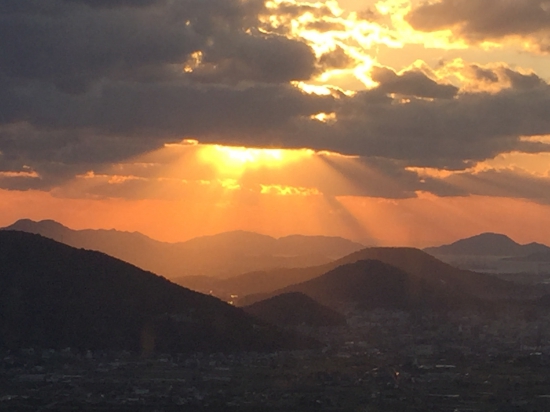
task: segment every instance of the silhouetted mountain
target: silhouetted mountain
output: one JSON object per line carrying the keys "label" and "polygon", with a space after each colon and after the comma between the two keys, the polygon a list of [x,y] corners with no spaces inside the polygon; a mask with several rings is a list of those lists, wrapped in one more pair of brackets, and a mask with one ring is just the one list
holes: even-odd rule
{"label": "silhouetted mountain", "polygon": [[[187,286],[199,291],[202,286],[215,295],[225,299],[231,295],[237,295],[241,298],[236,300],[242,306],[263,299],[270,293],[290,285],[303,282],[320,276],[340,266],[362,260],[378,260],[399,268],[417,278],[426,280],[433,283],[440,283],[449,285],[481,298],[507,298],[514,294],[525,296],[535,292],[519,287],[490,275],[461,270],[449,265],[418,249],[412,248],[400,248],[376,247],[363,249],[328,264],[306,268],[281,269],[269,271],[248,273],[222,281],[197,277],[189,280],[188,284],[181,282]],[[258,294],[253,299],[249,298],[243,300],[243,297]]]}
{"label": "silhouetted mountain", "polygon": [[482,256],[524,256],[535,253],[546,252],[550,252],[550,247],[542,244],[533,242],[528,244],[522,245],[514,241],[506,235],[493,233],[484,233],[464,239],[459,240],[451,244],[423,249],[428,253],[435,255],[459,255]]}
{"label": "silhouetted mountain", "polygon": [[316,301],[333,308],[337,308],[344,304],[358,304],[361,308],[369,309],[382,308],[408,310],[427,308],[431,309],[444,310],[466,306],[477,305],[480,301],[461,291],[442,284],[433,283],[425,279],[413,275],[393,266],[377,260],[361,260],[356,262],[343,265],[320,276],[302,283],[291,285],[270,294],[271,296],[283,293],[300,292],[305,294]]}
{"label": "silhouetted mountain", "polygon": [[242,308],[246,312],[256,317],[272,324],[284,327],[304,325],[317,327],[324,326],[339,326],[346,325],[346,321],[345,316],[327,307],[320,304],[303,293],[295,292],[284,293]]}
{"label": "silhouetted mountain", "polygon": [[215,298],[185,289],[160,277],[102,253],[76,249],[38,235],[14,231],[1,231],[0,239],[0,347],[16,348],[29,347],[108,349],[153,350],[176,352],[197,351],[267,350],[309,345],[311,341],[299,339],[295,336],[277,331],[272,327],[257,321],[242,311]]}
{"label": "silhouetted mountain", "polygon": [[381,248],[369,248],[352,254],[342,259],[352,261],[363,259],[376,259],[396,267],[408,273],[417,278],[425,280],[431,284],[446,285],[449,289],[458,290],[470,295],[485,299],[505,299],[513,297],[531,297],[537,291],[527,287],[523,288],[511,283],[487,274],[458,269],[416,248],[396,248],[385,247]]}
{"label": "silhouetted mountain", "polygon": [[276,239],[272,237],[250,232],[238,231],[222,233],[217,235],[198,237],[185,242],[173,243],[159,242],[137,232],[130,233],[113,230],[72,230],[52,220],[36,222],[25,218],[4,229],[22,231],[39,234],[74,247],[100,251],[169,278],[200,275],[225,278],[247,272],[282,267],[305,267],[325,263],[362,248],[360,244],[341,238],[313,236],[292,236]]}
{"label": "silhouetted mountain", "polygon": [[550,262],[550,251],[544,251],[540,252],[536,252],[525,256],[514,256],[510,257],[502,258],[503,261],[529,262],[546,262],[544,263]]}

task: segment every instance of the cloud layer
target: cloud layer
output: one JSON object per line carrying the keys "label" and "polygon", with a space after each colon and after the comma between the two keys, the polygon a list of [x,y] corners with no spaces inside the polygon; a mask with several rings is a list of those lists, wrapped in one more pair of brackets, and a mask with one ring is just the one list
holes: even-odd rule
{"label": "cloud layer", "polygon": [[472,43],[477,43],[485,41],[499,41],[513,37],[529,42],[531,47],[545,53],[550,52],[550,0],[441,0],[437,2],[424,3],[415,9],[408,15],[407,20],[415,29],[425,31],[434,31],[448,29],[452,29],[455,36],[462,38]]}
{"label": "cloud layer", "polygon": [[[307,93],[295,85],[297,81],[317,82],[322,71],[349,68],[358,58],[339,46],[319,54],[307,41],[290,36],[280,27],[266,27],[266,13],[279,13],[281,19],[296,19],[304,13],[311,13],[310,29],[320,32],[346,27],[341,22],[321,18],[334,12],[325,7],[283,5],[269,11],[261,0],[142,0],[138,1],[46,0],[0,0],[0,188],[51,190],[74,178],[147,153],[192,136],[203,143],[264,147],[307,148],[356,156],[360,159],[352,166],[332,161],[331,166],[352,183],[340,192],[316,182],[324,193],[337,196],[347,194],[399,198],[412,196],[423,190],[439,194],[479,192],[479,183],[457,191],[454,179],[426,179],[407,168],[426,167],[466,172],[478,162],[512,151],[534,153],[550,151],[546,143],[525,141],[524,136],[550,134],[550,85],[535,74],[504,65],[470,65],[455,70],[463,81],[454,82],[425,67],[411,67],[400,72],[375,64],[368,73],[375,86],[349,95],[334,88],[326,95]],[[429,31],[451,28],[470,43],[519,36],[535,43],[544,52],[548,38],[548,1],[442,1],[419,6],[410,13],[407,20],[418,30]],[[312,182],[288,182],[303,188]]]}

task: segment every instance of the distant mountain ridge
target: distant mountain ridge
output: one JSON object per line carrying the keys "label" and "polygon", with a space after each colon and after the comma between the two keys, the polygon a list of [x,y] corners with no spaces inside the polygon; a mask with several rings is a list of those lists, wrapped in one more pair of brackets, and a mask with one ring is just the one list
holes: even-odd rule
{"label": "distant mountain ridge", "polygon": [[253,301],[266,298],[274,291],[281,290],[290,285],[304,282],[322,275],[343,265],[363,260],[377,260],[396,267],[418,278],[424,278],[429,281],[448,284],[466,291],[480,297],[498,297],[507,296],[513,288],[511,284],[488,275],[458,269],[437,259],[426,252],[414,248],[400,247],[373,247],[360,250],[335,261],[326,264],[304,268],[292,268],[248,273],[228,279],[215,279],[203,277],[176,279],[176,282],[194,290],[211,292],[216,296],[227,300],[232,294],[240,297],[234,301],[240,305],[246,305],[252,302],[245,297],[252,295],[258,295]]}
{"label": "distant mountain ridge", "polygon": [[281,294],[296,293],[302,293],[322,304],[335,309],[351,304],[357,304],[360,308],[369,310],[379,308],[405,310],[427,309],[442,310],[476,306],[482,301],[462,290],[454,288],[413,275],[401,269],[378,260],[360,260],[355,262],[340,266],[316,278],[300,283],[294,284],[268,294],[271,299]]}
{"label": "distant mountain ridge", "polygon": [[456,255],[487,256],[516,257],[525,256],[537,253],[550,253],[550,247],[539,243],[534,242],[522,245],[516,242],[509,237],[503,234],[491,233],[482,233],[471,237],[459,240],[450,244],[434,247],[425,248],[424,251],[434,255]]}
{"label": "distant mountain ridge", "polygon": [[0,347],[9,348],[36,347],[49,348],[106,349],[172,352],[205,351],[264,350],[309,346],[311,342],[277,330],[252,318],[241,310],[212,297],[185,289],[151,273],[99,252],[80,250],[38,235],[15,231],[0,231],[0,343]]}
{"label": "distant mountain ridge", "polygon": [[529,262],[550,262],[550,251],[543,251],[541,252],[537,252],[524,256],[515,256],[503,258],[503,261]]}
{"label": "distant mountain ridge", "polygon": [[72,230],[53,220],[46,220],[38,222],[27,219],[22,219],[3,229],[22,231],[41,235],[74,247],[100,251],[145,269],[172,279],[176,277],[195,275],[201,275],[217,277],[229,277],[256,270],[263,270],[281,267],[304,267],[328,262],[364,247],[363,245],[338,237],[309,236],[295,235],[276,239],[272,237],[251,232],[237,231],[195,238],[185,242],[167,243],[154,240],[138,232],[123,232],[115,230]]}
{"label": "distant mountain ridge", "polygon": [[[264,286],[264,292],[244,296],[237,300],[237,304],[241,306],[249,305],[277,294],[295,291],[303,292],[314,298],[303,289],[293,289],[296,285],[317,279],[328,272],[336,270],[349,264],[353,264],[360,261],[378,261],[400,270],[416,282],[420,284],[430,285],[443,293],[460,294],[486,300],[492,300],[507,299],[513,297],[534,298],[544,293],[535,289],[521,286],[502,280],[490,275],[458,269],[445,263],[422,251],[414,248],[384,247],[362,249],[330,264],[336,267],[326,270],[329,265],[309,268],[267,272],[264,277],[266,284],[271,286],[285,284],[278,288],[268,290]],[[269,273],[276,277],[274,281],[270,281]]]}

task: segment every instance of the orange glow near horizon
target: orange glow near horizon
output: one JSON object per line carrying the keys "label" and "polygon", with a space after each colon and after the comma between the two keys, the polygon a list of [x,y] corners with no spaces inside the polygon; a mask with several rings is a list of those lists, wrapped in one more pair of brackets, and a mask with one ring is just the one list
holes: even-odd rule
{"label": "orange glow near horizon", "polygon": [[[103,70],[90,77],[88,93],[71,96],[66,89],[30,87],[24,103],[37,96],[36,106],[24,104],[20,116],[10,114],[1,119],[0,184],[15,190],[0,189],[0,228],[22,218],[55,220],[73,229],[113,229],[140,232],[160,241],[175,242],[232,230],[247,230],[277,237],[294,234],[340,236],[369,245],[426,247],[448,243],[483,232],[504,233],[520,243],[539,242],[550,245],[550,133],[546,113],[550,84],[549,54],[536,42],[547,39],[547,28],[534,25],[532,34],[514,35],[508,29],[478,31],[466,7],[456,19],[447,19],[447,6],[463,7],[439,0],[267,0],[248,29],[229,41],[222,54],[217,48],[223,30],[216,31],[187,58],[177,53],[167,59],[136,61],[135,83],[122,81],[126,68]],[[500,132],[478,116],[503,108],[503,113],[521,105],[516,118],[502,124]],[[48,106],[50,94],[61,102],[75,101],[76,122],[58,112],[66,103]],[[110,114],[93,108],[123,102],[132,95],[137,100]],[[35,80],[43,86],[68,74],[60,73]],[[420,5],[442,4],[431,9],[410,16]],[[441,91],[447,84],[457,87],[448,100]],[[130,123],[141,112],[154,117]],[[16,96],[28,89],[23,83],[13,89]],[[321,151],[329,146],[347,154]],[[435,124],[420,123],[426,114]],[[485,36],[495,36],[494,42],[482,41]],[[454,150],[460,145],[468,150]]]}
{"label": "orange glow near horizon", "polygon": [[[406,189],[395,179],[355,157],[306,149],[264,149],[201,144],[192,140],[186,140],[102,170],[91,170],[52,192],[29,191],[25,192],[0,190],[0,226],[6,226],[21,218],[53,219],[74,229],[99,228],[138,231],[159,240],[173,242],[231,230],[249,230],[277,237],[294,234],[342,236],[370,245],[406,245],[422,247],[449,242],[485,231],[505,233],[521,243],[535,241],[550,244],[550,206],[519,199],[485,196],[443,197],[422,193],[407,199],[384,199],[361,195],[363,189],[393,193]],[[438,169],[417,169],[422,175],[438,177]],[[510,154],[516,163],[529,161],[518,154]],[[511,159],[494,158],[493,166]]]}
{"label": "orange glow near horizon", "polygon": [[249,201],[239,196],[221,204],[211,204],[185,199],[176,200],[72,199],[57,198],[46,192],[32,191],[23,192],[0,190],[0,226],[6,226],[21,218],[29,218],[34,220],[53,219],[73,229],[99,228],[141,232],[155,239],[171,242],[182,241],[198,236],[239,229],[259,232],[277,237],[293,234],[344,236],[370,245],[413,246],[421,247],[445,243],[486,231],[505,233],[520,243],[535,241],[550,244],[550,206],[518,199],[484,197],[480,196],[442,198],[421,193],[417,199],[387,200],[377,198],[341,197],[335,200],[342,206],[337,208],[323,196],[282,196],[266,194]]}

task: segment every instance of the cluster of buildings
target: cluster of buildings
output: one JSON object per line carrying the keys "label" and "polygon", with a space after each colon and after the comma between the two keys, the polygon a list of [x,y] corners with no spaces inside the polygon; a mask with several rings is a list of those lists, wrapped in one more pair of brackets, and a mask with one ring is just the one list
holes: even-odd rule
{"label": "cluster of buildings", "polygon": [[31,349],[0,353],[0,411],[70,410],[93,411],[239,411],[427,411],[550,411],[550,336],[550,316],[529,320],[512,312],[493,318],[474,313],[430,314],[414,314],[397,311],[365,311],[349,308],[347,327],[314,329],[303,326],[302,331],[322,341],[325,347],[319,350],[264,353],[159,355],[147,358],[126,352],[118,353],[36,350]]}

